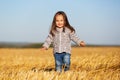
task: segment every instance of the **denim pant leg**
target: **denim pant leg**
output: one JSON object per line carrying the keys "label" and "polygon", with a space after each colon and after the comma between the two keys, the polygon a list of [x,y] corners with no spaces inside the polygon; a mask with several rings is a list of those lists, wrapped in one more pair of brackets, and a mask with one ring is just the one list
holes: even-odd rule
{"label": "denim pant leg", "polygon": [[65,71],[69,70],[70,68],[70,58],[71,54],[67,53],[64,55],[64,56],[63,60],[65,65],[64,70]]}
{"label": "denim pant leg", "polygon": [[61,57],[63,56],[60,54],[56,54],[55,52],[54,56],[55,60],[55,70],[61,72],[62,72],[62,69],[63,61]]}

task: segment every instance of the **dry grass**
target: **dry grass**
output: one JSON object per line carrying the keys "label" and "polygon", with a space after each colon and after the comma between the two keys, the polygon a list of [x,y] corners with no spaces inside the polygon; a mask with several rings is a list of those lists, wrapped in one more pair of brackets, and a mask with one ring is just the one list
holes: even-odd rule
{"label": "dry grass", "polygon": [[86,47],[82,48],[72,48],[71,63],[71,67],[69,71],[67,72],[63,72],[60,74],[54,71],[54,58],[52,53],[52,49],[50,49],[47,51],[42,51],[39,49],[7,49],[1,48],[0,51],[0,80],[120,80],[120,47]]}

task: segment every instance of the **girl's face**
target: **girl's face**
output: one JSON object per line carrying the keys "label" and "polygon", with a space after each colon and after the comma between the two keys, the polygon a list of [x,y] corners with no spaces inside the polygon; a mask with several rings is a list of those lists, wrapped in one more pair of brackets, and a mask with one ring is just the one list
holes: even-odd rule
{"label": "girl's face", "polygon": [[62,15],[58,15],[57,14],[56,19],[55,23],[56,21],[56,26],[60,28],[63,27],[64,27],[64,19]]}

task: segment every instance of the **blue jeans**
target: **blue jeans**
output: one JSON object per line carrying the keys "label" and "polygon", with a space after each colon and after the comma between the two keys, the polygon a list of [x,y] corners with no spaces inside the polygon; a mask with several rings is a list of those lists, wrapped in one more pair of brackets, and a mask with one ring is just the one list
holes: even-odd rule
{"label": "blue jeans", "polygon": [[71,54],[63,52],[64,53],[56,53],[54,54],[55,62],[55,70],[59,72],[62,72],[62,68],[64,65],[64,71],[65,71],[69,70],[70,66],[70,58]]}

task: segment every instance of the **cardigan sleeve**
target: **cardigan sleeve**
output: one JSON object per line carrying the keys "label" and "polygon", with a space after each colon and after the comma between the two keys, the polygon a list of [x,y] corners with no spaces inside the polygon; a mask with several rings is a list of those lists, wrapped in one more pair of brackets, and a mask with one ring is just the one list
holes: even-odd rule
{"label": "cardigan sleeve", "polygon": [[80,44],[81,40],[78,38],[77,34],[73,31],[74,32],[70,32],[70,39],[80,46]]}
{"label": "cardigan sleeve", "polygon": [[53,42],[53,38],[51,34],[49,34],[45,41],[43,45],[43,47],[46,47],[48,49],[51,43]]}

